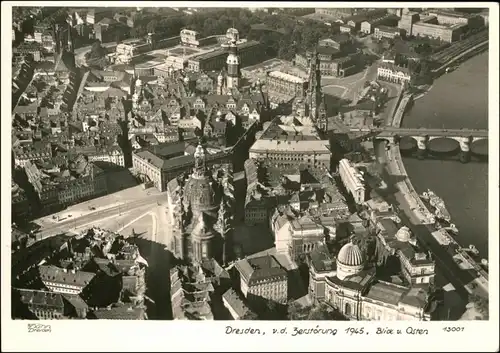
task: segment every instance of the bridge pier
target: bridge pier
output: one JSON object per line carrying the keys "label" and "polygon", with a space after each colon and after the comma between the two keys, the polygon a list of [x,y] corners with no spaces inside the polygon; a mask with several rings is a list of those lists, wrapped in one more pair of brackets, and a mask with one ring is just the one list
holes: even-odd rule
{"label": "bridge pier", "polygon": [[456,137],[455,140],[459,141],[461,151],[459,156],[460,162],[465,163],[469,162],[470,160],[470,146],[471,140],[470,138],[460,137]]}
{"label": "bridge pier", "polygon": [[427,154],[427,145],[428,141],[427,137],[423,136],[412,136],[417,142],[417,146],[418,148],[417,153],[417,157],[420,159],[425,159],[425,157]]}

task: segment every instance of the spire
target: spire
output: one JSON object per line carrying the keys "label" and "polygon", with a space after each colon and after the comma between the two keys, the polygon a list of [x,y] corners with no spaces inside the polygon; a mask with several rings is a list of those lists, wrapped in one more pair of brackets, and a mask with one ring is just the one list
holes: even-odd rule
{"label": "spire", "polygon": [[222,241],[222,264],[225,265],[227,261],[228,254],[227,253],[228,251],[227,244],[229,240],[228,237],[229,233],[231,230],[231,218],[226,205],[223,197],[221,201],[220,207],[218,211],[218,218],[216,223],[213,228],[221,235]]}
{"label": "spire", "polygon": [[218,217],[217,222],[214,227],[220,234],[223,238],[226,238],[226,234],[229,232],[230,228],[230,217],[229,212],[227,208],[226,201],[225,203],[224,198],[222,198],[218,212]]}
{"label": "spire", "polygon": [[201,143],[201,140],[199,140],[198,147],[197,145],[196,150],[194,154],[195,163],[193,176],[196,178],[200,178],[204,176],[206,171],[206,167],[205,164],[206,160],[205,151]]}
{"label": "spire", "polygon": [[68,22],[67,31],[68,32],[67,37],[67,45],[66,47],[68,52],[70,53],[74,53],[74,47],[72,33],[72,27],[70,22]]}

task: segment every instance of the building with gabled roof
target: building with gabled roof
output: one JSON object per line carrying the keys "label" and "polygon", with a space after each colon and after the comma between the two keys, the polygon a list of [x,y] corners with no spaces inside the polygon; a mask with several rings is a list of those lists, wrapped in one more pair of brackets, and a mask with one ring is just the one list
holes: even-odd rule
{"label": "building with gabled roof", "polygon": [[43,265],[39,267],[39,274],[42,281],[47,288],[54,292],[59,293],[77,294],[81,293],[86,286],[90,284],[95,275],[94,273],[82,271],[69,270],[51,265]]}

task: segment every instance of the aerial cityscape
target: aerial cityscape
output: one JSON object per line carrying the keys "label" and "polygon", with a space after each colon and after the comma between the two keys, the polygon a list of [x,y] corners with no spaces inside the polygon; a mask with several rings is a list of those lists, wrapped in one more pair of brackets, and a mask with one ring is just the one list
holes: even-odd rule
{"label": "aerial cityscape", "polygon": [[13,7],[12,18],[11,317],[16,320],[102,319],[131,320],[231,320],[442,321],[489,320],[488,245],[488,8],[318,8],[30,7]]}

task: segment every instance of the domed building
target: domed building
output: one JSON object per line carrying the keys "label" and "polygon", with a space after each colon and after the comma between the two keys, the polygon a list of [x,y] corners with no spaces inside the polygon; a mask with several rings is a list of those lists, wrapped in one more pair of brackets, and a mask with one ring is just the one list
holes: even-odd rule
{"label": "domed building", "polygon": [[171,250],[177,258],[188,261],[199,262],[212,258],[225,262],[227,253],[225,245],[231,229],[232,216],[229,211],[233,203],[232,183],[229,166],[208,170],[205,161],[206,153],[200,142],[194,154],[195,163],[192,173],[188,175],[183,175],[173,179],[167,184],[168,206],[167,212],[172,226],[172,239]]}
{"label": "domed building", "polygon": [[396,234],[396,239],[401,242],[409,242],[412,238],[412,234],[410,229],[406,226],[402,226],[398,231]]}
{"label": "domed building", "polygon": [[349,242],[341,248],[336,261],[337,267],[337,276],[340,280],[344,280],[346,277],[357,274],[364,269],[364,257],[362,252],[358,245],[351,242]]}
{"label": "domed building", "polygon": [[[341,248],[336,258],[332,256],[326,246],[321,246],[315,249],[308,256],[308,260],[310,276],[309,281],[309,295],[314,302],[324,302],[337,310],[347,318],[351,320],[407,320],[430,321],[430,304],[428,297],[429,286],[423,284],[419,285],[409,282],[405,283],[401,280],[377,277],[375,268],[367,265],[363,251],[358,245],[351,241]],[[402,229],[400,236],[412,238]]]}

